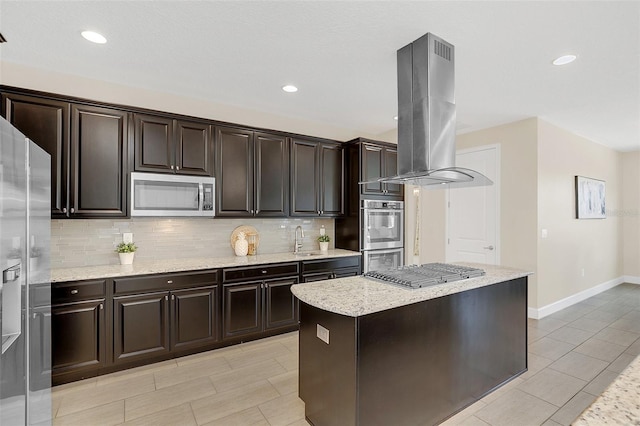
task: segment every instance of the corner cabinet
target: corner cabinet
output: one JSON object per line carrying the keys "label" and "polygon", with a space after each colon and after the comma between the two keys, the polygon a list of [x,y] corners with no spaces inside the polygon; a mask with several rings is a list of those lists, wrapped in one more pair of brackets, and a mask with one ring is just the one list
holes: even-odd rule
{"label": "corner cabinet", "polygon": [[192,175],[213,176],[213,149],[211,125],[205,122],[173,119],[168,117],[144,114],[134,114],[134,121],[135,171]]}
{"label": "corner cabinet", "polygon": [[216,216],[229,217],[286,217],[288,213],[289,191],[289,149],[288,138],[280,135],[228,127],[217,127],[215,133],[216,169]]}
{"label": "corner cabinet", "polygon": [[129,113],[118,109],[68,102],[58,99],[8,92],[2,92],[2,113],[5,118],[29,138],[51,155],[52,166],[51,171],[51,205],[53,218],[127,217],[126,176],[128,162],[127,149]]}
{"label": "corner cabinet", "polygon": [[345,182],[344,149],[342,144],[302,139],[291,139],[291,216],[322,217],[334,217],[344,214],[344,186]]}

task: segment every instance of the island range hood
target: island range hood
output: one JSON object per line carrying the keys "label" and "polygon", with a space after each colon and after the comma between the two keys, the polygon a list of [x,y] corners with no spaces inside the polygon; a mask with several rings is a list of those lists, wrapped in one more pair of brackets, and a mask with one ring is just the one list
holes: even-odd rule
{"label": "island range hood", "polygon": [[428,33],[412,43],[397,51],[398,93],[398,175],[376,180],[385,183],[396,183],[426,186],[432,189],[493,185],[492,181],[481,173],[465,168],[455,167],[455,123],[456,117],[454,81],[454,46],[432,34]]}

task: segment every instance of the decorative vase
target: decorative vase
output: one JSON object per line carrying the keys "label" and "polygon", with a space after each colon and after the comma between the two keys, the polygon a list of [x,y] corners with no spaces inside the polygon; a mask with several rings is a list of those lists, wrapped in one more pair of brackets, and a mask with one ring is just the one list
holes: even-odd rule
{"label": "decorative vase", "polygon": [[133,263],[135,252],[131,252],[127,253],[117,253],[119,254],[120,262],[121,265],[130,265]]}
{"label": "decorative vase", "polygon": [[319,242],[320,248],[320,250],[324,252],[328,251],[329,246],[329,242]]}
{"label": "decorative vase", "polygon": [[243,232],[239,232],[238,234],[238,238],[236,242],[234,247],[235,255],[238,256],[246,256],[248,252],[248,242],[245,238],[245,233]]}

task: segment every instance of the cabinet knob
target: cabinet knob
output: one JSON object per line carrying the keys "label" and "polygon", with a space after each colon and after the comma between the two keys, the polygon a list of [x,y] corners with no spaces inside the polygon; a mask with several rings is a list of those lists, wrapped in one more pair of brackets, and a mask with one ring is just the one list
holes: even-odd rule
{"label": "cabinet knob", "polygon": [[66,214],[67,213],[67,209],[65,206],[62,210],[62,212]]}
{"label": "cabinet knob", "polygon": [[104,309],[104,307],[102,303],[99,304],[99,309],[102,310]]}
{"label": "cabinet knob", "polygon": [[269,271],[265,270],[262,270],[261,273],[263,274],[265,274]]}
{"label": "cabinet knob", "polygon": [[165,301],[168,301],[168,295],[165,295],[164,297]]}
{"label": "cabinet knob", "polygon": [[252,214],[254,214],[254,210],[252,208],[251,213]]}
{"label": "cabinet knob", "polygon": [[174,170],[174,165],[169,166],[171,167],[171,170]]}
{"label": "cabinet knob", "polygon": [[73,295],[78,294],[78,290],[76,289],[74,289],[69,292]]}
{"label": "cabinet knob", "polygon": [[173,293],[171,296],[172,301],[173,300],[175,300],[175,296]]}
{"label": "cabinet knob", "polygon": [[73,213],[71,214],[75,213],[75,209],[73,207],[70,209],[70,213]]}
{"label": "cabinet knob", "polygon": [[173,280],[169,280],[168,279],[167,284],[173,284]]}
{"label": "cabinet knob", "polygon": [[180,170],[180,167],[178,166],[176,166],[176,170]]}

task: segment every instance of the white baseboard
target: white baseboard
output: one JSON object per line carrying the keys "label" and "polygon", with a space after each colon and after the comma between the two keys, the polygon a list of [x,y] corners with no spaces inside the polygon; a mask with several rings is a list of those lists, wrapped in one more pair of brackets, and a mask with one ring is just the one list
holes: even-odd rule
{"label": "white baseboard", "polygon": [[538,309],[530,307],[528,309],[528,318],[540,319],[587,299],[614,287],[624,282],[638,284],[640,284],[640,277],[621,276],[617,278],[600,284],[586,290],[580,292],[573,295],[550,304]]}
{"label": "white baseboard", "polygon": [[634,276],[624,276],[623,279],[625,283],[637,284],[640,285],[640,277]]}

